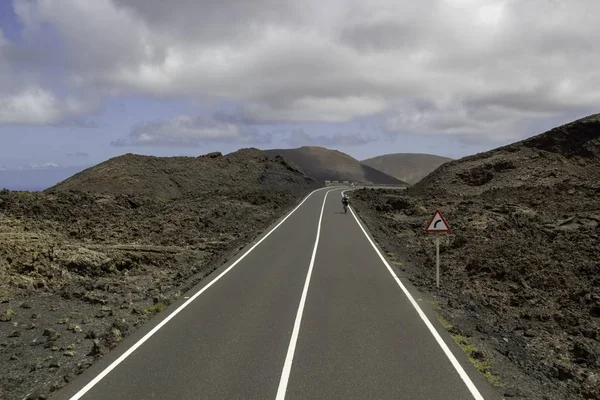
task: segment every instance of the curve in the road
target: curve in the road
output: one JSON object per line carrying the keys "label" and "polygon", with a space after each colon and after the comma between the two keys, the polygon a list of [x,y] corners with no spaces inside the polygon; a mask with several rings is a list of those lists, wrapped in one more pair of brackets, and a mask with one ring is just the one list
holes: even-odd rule
{"label": "curve in the road", "polygon": [[[90,399],[175,398],[186,400],[198,398],[238,399],[253,398],[287,400],[318,398],[362,399],[367,398],[395,399],[400,397],[432,400],[467,399],[483,400],[482,392],[490,399],[495,398],[493,391],[455,347],[454,354],[446,343],[453,344],[448,335],[443,338],[431,322],[435,317],[426,313],[417,303],[418,292],[400,280],[359,219],[353,208],[349,207],[352,217],[344,216],[337,199],[333,205],[331,191],[343,194],[350,189],[346,187],[323,187],[311,193],[236,259],[224,265],[190,292],[191,297],[180,305],[176,303],[154,322],[150,322],[64,389],[57,398],[75,400],[87,395]],[[221,282],[217,290],[205,291],[217,281]],[[121,364],[119,370],[107,375]]]}

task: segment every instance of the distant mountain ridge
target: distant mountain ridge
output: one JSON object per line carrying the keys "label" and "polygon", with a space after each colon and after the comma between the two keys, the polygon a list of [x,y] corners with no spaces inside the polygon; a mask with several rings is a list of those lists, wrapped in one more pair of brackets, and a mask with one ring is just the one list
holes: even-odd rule
{"label": "distant mountain ridge", "polygon": [[348,181],[381,184],[405,184],[407,183],[370,166],[362,164],[361,162],[347,154],[339,151],[316,146],[304,146],[299,148],[287,149],[278,149],[264,150],[268,155],[273,156],[279,155],[289,160],[297,165],[305,173],[321,183],[327,180]]}
{"label": "distant mountain ridge", "polygon": [[[201,160],[212,159],[214,156],[186,157],[181,156],[167,157],[145,156],[128,153],[105,161],[93,166],[65,167],[18,171],[0,171],[0,189],[35,191],[52,190],[78,190],[108,192],[115,191],[122,193],[152,193],[155,189],[168,197],[181,195],[178,187],[190,184],[199,187],[201,181],[206,183],[205,187],[218,186],[215,182],[222,178],[220,170],[216,169],[210,174],[202,173],[198,170],[206,167]],[[262,150],[254,149],[242,149],[224,156],[218,152],[212,153],[217,160],[224,159],[228,161],[220,166],[228,165],[241,154],[253,155],[249,158],[273,159],[278,156],[283,157],[288,167],[297,169],[320,184],[326,181],[350,181],[377,184],[407,185],[415,182],[439,164],[451,159],[425,154],[391,154],[372,158],[362,162],[343,152],[316,146],[304,146],[299,148]],[[238,169],[237,176],[244,176],[244,169]],[[418,162],[424,158],[426,167],[422,167]]]}
{"label": "distant mountain ridge", "polygon": [[594,114],[554,128],[548,131],[514,143],[488,151],[465,157],[446,163],[411,188],[414,193],[442,191],[463,195],[481,193],[490,189],[509,188],[531,188],[543,186],[549,187],[560,183],[572,185],[578,182],[582,185],[596,184],[600,179],[600,114]]}
{"label": "distant mountain ridge", "polygon": [[303,191],[308,188],[315,188],[320,185],[313,179],[280,157],[270,157],[260,150],[253,148],[247,148],[225,155],[215,152],[197,157],[162,157],[128,154],[112,158],[104,162],[80,172],[50,188],[45,192],[66,191],[76,191],[109,194],[141,195],[167,199],[174,199],[208,193],[246,190]]}
{"label": "distant mountain ridge", "polygon": [[440,166],[445,163],[454,160],[450,158],[430,154],[418,153],[393,153],[374,157],[361,161],[362,164],[369,166],[410,184],[415,184],[421,180]]}

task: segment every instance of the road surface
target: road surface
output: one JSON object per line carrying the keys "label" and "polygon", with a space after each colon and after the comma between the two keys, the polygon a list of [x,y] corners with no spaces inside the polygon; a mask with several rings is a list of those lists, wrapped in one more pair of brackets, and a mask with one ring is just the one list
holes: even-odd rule
{"label": "road surface", "polygon": [[345,189],[328,187],[312,193],[294,210],[241,252],[238,257],[225,265],[117,347],[58,393],[56,399],[122,400],[141,399],[272,399],[276,400],[325,399],[418,399],[436,400],[499,399],[498,395],[468,362],[463,352],[455,345],[417,292],[400,279],[383,258],[352,210],[343,215],[340,194]]}

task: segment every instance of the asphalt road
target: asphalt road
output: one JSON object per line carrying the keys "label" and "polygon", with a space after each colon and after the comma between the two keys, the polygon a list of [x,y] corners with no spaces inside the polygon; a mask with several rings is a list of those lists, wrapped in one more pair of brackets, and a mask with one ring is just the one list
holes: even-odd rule
{"label": "asphalt road", "polygon": [[390,266],[386,265],[352,211],[343,215],[339,189],[328,188],[313,193],[283,221],[241,252],[238,258],[225,265],[175,303],[54,396],[58,399],[176,399],[180,400],[195,399],[416,399],[499,399],[498,395],[467,361],[466,357],[439,325],[418,292],[397,278]]}

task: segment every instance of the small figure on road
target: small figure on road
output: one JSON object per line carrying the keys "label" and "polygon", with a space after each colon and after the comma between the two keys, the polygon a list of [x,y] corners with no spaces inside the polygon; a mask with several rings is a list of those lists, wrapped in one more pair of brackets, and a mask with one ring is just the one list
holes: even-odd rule
{"label": "small figure on road", "polygon": [[342,198],[342,202],[344,210],[344,213],[347,213],[347,208],[349,204],[349,200],[348,196],[344,194]]}

